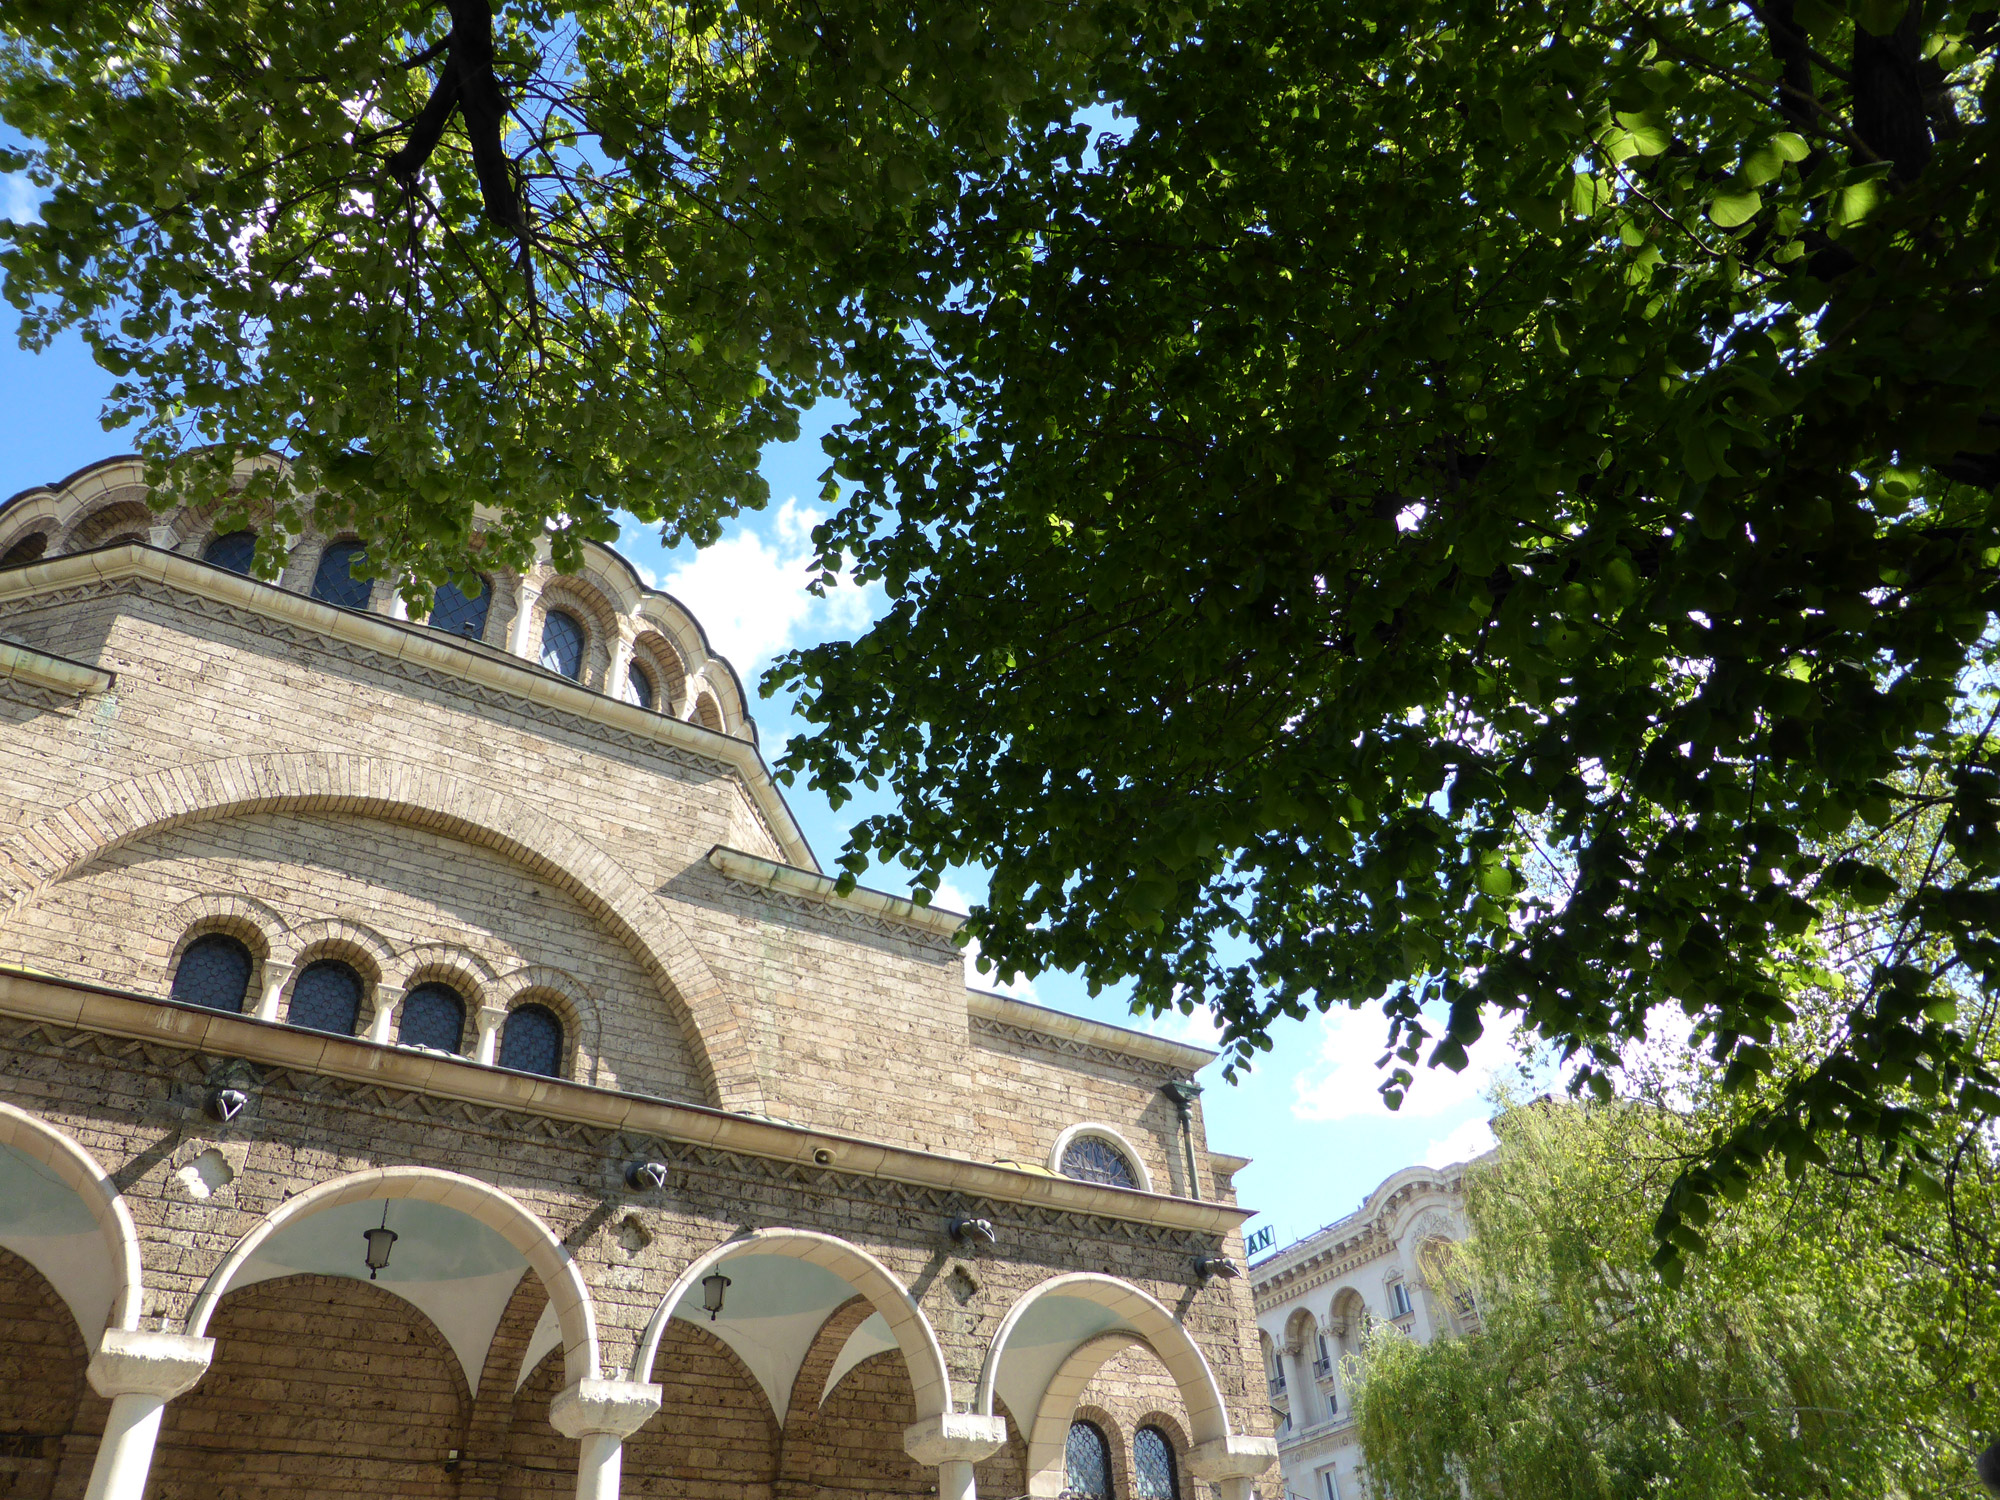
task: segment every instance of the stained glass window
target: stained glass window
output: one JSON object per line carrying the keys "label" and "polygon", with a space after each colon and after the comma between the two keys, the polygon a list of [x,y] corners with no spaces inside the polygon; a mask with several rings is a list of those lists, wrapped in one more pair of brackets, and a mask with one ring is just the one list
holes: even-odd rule
{"label": "stained glass window", "polygon": [[256,531],[245,529],[215,537],[204,547],[203,560],[216,566],[245,575],[250,573],[255,550]]}
{"label": "stained glass window", "polygon": [[550,611],[545,618],[542,635],[540,659],[543,666],[573,679],[580,678],[585,637],[582,625],[572,616],[561,611]]}
{"label": "stained glass window", "polygon": [[335,960],[322,960],[306,966],[294,983],[288,1017],[292,1025],[351,1037],[357,1028],[364,985],[360,975],[348,964]]}
{"label": "stained glass window", "polygon": [[553,1077],[562,1076],[563,1033],[560,1020],[545,1007],[530,1004],[518,1007],[509,1014],[503,1029],[498,1059],[500,1067]]}
{"label": "stained glass window", "polygon": [[655,701],[652,683],[644,668],[635,662],[627,667],[628,700],[643,709],[652,710]]}
{"label": "stained glass window", "polygon": [[1135,1490],[1138,1500],[1178,1500],[1177,1475],[1173,1449],[1160,1429],[1148,1426],[1139,1428],[1135,1436],[1133,1448]]}
{"label": "stained glass window", "polygon": [[327,547],[318,563],[311,590],[313,598],[341,607],[360,610],[367,607],[372,591],[372,579],[354,576],[357,565],[362,572],[366,570],[366,551],[358,541],[343,541]]}
{"label": "stained glass window", "polygon": [[199,937],[183,951],[175,972],[170,996],[174,1001],[230,1013],[241,1013],[254,963],[247,947],[235,938],[219,933]]}
{"label": "stained glass window", "polygon": [[456,1053],[462,1045],[466,1014],[464,1000],[449,985],[431,982],[416,986],[407,993],[402,1004],[398,1040],[404,1045],[425,1047]]}
{"label": "stained glass window", "polygon": [[428,623],[432,628],[477,640],[483,635],[491,602],[491,587],[482,578],[477,592],[469,595],[452,582],[446,581],[437,587]]}
{"label": "stained glass window", "polygon": [[1070,1142],[1063,1154],[1060,1165],[1061,1174],[1074,1179],[1130,1188],[1138,1187],[1136,1175],[1125,1156],[1101,1137],[1080,1134]]}
{"label": "stained glass window", "polygon": [[1093,1500],[1110,1500],[1112,1490],[1109,1448],[1103,1432],[1093,1423],[1086,1420],[1072,1422],[1066,1441],[1066,1468],[1065,1495]]}

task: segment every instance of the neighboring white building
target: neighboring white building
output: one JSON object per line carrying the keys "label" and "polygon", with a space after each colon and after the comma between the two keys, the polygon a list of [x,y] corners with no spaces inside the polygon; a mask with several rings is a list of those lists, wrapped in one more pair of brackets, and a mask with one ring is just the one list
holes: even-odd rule
{"label": "neighboring white building", "polygon": [[1398,1171],[1376,1188],[1358,1210],[1253,1264],[1249,1271],[1288,1500],[1362,1500],[1367,1493],[1342,1357],[1359,1351],[1370,1323],[1385,1319],[1422,1343],[1476,1328],[1477,1312],[1428,1287],[1424,1272],[1438,1248],[1464,1239],[1463,1181],[1468,1162],[1437,1169],[1419,1165]]}

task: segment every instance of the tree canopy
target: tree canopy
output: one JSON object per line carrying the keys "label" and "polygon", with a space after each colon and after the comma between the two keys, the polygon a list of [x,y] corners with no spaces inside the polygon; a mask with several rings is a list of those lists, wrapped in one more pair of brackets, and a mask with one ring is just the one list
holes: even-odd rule
{"label": "tree canopy", "polygon": [[[969,181],[918,253],[934,296],[916,332],[884,315],[848,359],[858,416],[833,438],[841,506],[818,535],[826,567],[845,554],[889,590],[887,614],[861,638],[799,651],[773,673],[817,726],[781,764],[829,791],[886,784],[897,806],[858,824],[846,866],[899,858],[925,890],[960,863],[995,872],[968,930],[1001,971],[1076,968],[1097,984],[1131,983],[1140,1008],[1214,1006],[1233,1065],[1253,1058],[1281,1017],[1379,1001],[1391,1017],[1393,1104],[1423,1057],[1453,1069],[1496,1016],[1521,1021],[1568,1056],[1580,1083],[1608,1092],[1627,1045],[1669,1016],[1691,1018],[1733,1083],[1783,1072],[1786,1085],[1678,1181],[1659,1221],[1663,1267],[1699,1244],[1710,1201],[1771,1157],[1807,1158],[1832,1131],[1891,1150],[1924,1111],[1991,1112],[1996,1081],[1952,1021],[1962,991],[2000,982],[2000,783],[1989,682],[1999,553],[1993,13],[1931,3],[1372,0],[1332,8],[1289,0],[1235,0],[1155,13],[1092,76],[1124,117],[1087,152],[1065,126],[1017,127],[1003,166]],[[1779,1063],[1773,1041],[1830,960],[1825,924],[1873,907],[1880,942],[1841,955],[1847,1009],[1822,1054]],[[1868,839],[1927,817],[1935,838],[1900,875],[1865,854]]]}

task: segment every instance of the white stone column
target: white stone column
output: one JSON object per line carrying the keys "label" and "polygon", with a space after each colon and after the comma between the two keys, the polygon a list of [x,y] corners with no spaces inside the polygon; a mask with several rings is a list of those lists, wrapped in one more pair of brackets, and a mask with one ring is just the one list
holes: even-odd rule
{"label": "white stone column", "polygon": [[142,1500],[165,1403],[192,1387],[209,1368],[215,1341],[176,1334],[108,1329],[86,1371],[91,1386],[112,1401],[86,1492],[86,1500]]}
{"label": "white stone column", "polygon": [[619,632],[611,643],[610,658],[604,692],[620,702],[631,702],[630,687],[626,677],[633,655],[633,641],[629,636],[621,618]]}
{"label": "white stone column", "polygon": [[253,1013],[255,1019],[277,1022],[284,988],[295,971],[295,965],[266,961],[263,970],[263,986],[258,1003]]}
{"label": "white stone column", "polygon": [[580,1442],[577,1500],[618,1500],[622,1466],[622,1442],[641,1427],[661,1406],[662,1386],[625,1380],[584,1379],[558,1393],[551,1402],[549,1420],[557,1431]]}
{"label": "white stone column", "polygon": [[372,1017],[367,1037],[369,1041],[385,1044],[393,1042],[398,1019],[407,991],[390,987],[377,987],[376,1007]]}
{"label": "white stone column", "polygon": [[475,1014],[476,1038],[474,1060],[484,1065],[493,1065],[497,1060],[500,1030],[506,1018],[507,1009],[497,1006],[481,1006]]}
{"label": "white stone column", "polygon": [[1187,1455],[1187,1466],[1194,1475],[1217,1485],[1223,1500],[1250,1500],[1252,1481],[1277,1460],[1277,1444],[1274,1438],[1239,1434],[1229,1434],[1194,1446]]}
{"label": "white stone column", "polygon": [[511,624],[508,651],[517,657],[532,660],[537,659],[536,643],[531,634],[534,607],[538,603],[541,591],[539,584],[523,574],[518,580],[516,594],[516,612]]}
{"label": "white stone column", "polygon": [[904,1449],[917,1463],[938,1469],[938,1500],[977,1500],[973,1464],[999,1451],[1005,1442],[1005,1419],[966,1413],[947,1413],[909,1426],[904,1433]]}

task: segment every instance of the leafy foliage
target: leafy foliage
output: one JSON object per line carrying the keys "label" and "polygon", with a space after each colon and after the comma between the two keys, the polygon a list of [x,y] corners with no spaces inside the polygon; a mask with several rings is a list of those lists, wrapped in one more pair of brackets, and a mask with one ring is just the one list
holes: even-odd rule
{"label": "leafy foliage", "polygon": [[[1380,1000],[1391,1021],[1393,1106],[1422,1058],[1455,1069],[1496,1012],[1526,1021],[1601,1091],[1662,1006],[1696,1017],[1726,1077],[1787,1083],[1676,1185],[1659,1222],[1663,1268],[1699,1244],[1710,1201],[1772,1157],[1811,1158],[1829,1131],[1894,1150],[1928,1111],[1991,1112],[1996,1081],[1950,1020],[1956,983],[1999,983],[2000,781],[1989,702],[1965,697],[1993,645],[2000,433],[1993,15],[1944,4],[1602,0],[1303,4],[1296,0],[1212,0],[1187,14],[1151,10],[1091,79],[1125,116],[1121,134],[1019,126],[1002,168],[970,177],[920,252],[923,308],[865,298],[876,328],[849,356],[859,415],[833,441],[845,502],[817,536],[826,568],[850,555],[892,602],[866,636],[795,653],[768,681],[800,689],[816,733],[793,741],[782,767],[829,791],[887,784],[900,806],[857,825],[845,868],[899,858],[928,891],[953,864],[990,866],[992,892],[966,929],[1001,972],[1077,968],[1096,986],[1131,981],[1139,1008],[1214,1006],[1235,1068],[1266,1047],[1279,1018]],[[1771,1041],[1825,957],[1818,923],[1876,906],[1892,939],[1851,974],[1851,1000],[1827,1054],[1780,1069]],[[1942,810],[1936,860],[1905,885],[1848,846],[1925,808]],[[1554,901],[1535,898],[1521,861],[1546,837],[1572,874]]]}
{"label": "leafy foliage", "polygon": [[1385,1326],[1359,1357],[1357,1417],[1371,1488],[1409,1500],[1579,1500],[1620,1497],[1968,1495],[2000,1367],[2000,1296],[1991,1227],[2000,1213],[2000,1142],[1968,1131],[1952,1144],[1948,1189],[1933,1199],[1900,1192],[1851,1150],[1831,1170],[1810,1168],[1793,1183],[1771,1172],[1749,1185],[1676,1294],[1647,1270],[1650,1203],[1699,1147],[1704,1106],[1686,1117],[1649,1103],[1590,1109],[1534,1107],[1512,1111],[1497,1164],[1473,1172],[1468,1200],[1475,1238],[1431,1278],[1431,1297],[1473,1298],[1481,1327],[1469,1337],[1419,1346]]}
{"label": "leafy foliage", "polygon": [[476,505],[496,513],[481,542],[515,565],[547,534],[559,566],[576,563],[580,538],[610,539],[618,509],[704,542],[740,507],[766,499],[755,465],[763,443],[796,435],[796,408],[824,384],[845,263],[855,247],[933,213],[925,207],[1030,99],[1062,100],[1072,44],[1105,45],[1091,3],[1050,14],[971,1],[919,6],[696,0],[336,0],[304,7],[257,0],[19,0],[0,18],[0,115],[32,145],[6,162],[51,192],[37,222],[0,227],[6,288],[32,348],[75,326],[119,382],[107,420],[142,419],[141,448],[178,487],[220,493],[237,459],[275,450],[292,464],[262,470],[243,504],[272,503],[293,522],[307,503],[359,530],[377,567],[408,572],[417,595],[466,567]]}

